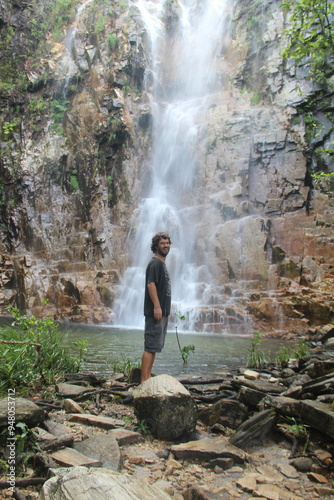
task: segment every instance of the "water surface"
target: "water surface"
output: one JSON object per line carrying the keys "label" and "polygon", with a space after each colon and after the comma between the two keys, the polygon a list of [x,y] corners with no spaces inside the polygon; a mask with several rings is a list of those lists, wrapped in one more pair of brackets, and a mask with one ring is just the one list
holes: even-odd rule
{"label": "water surface", "polygon": [[[216,335],[193,333],[178,333],[181,347],[191,344],[195,345],[195,351],[189,355],[187,364],[183,363],[178,346],[175,330],[170,330],[167,335],[165,347],[162,352],[157,354],[153,370],[156,375],[165,373],[176,377],[184,375],[212,375],[235,370],[246,364],[247,354],[252,337],[244,335]],[[113,373],[113,363],[122,360],[122,356],[134,362],[140,361],[143,350],[143,338],[144,334],[142,329],[125,329],[113,327],[88,326],[83,325],[70,326],[66,331],[66,336],[70,341],[87,340],[87,347],[86,360],[83,366],[83,370],[98,374],[109,375]],[[260,345],[260,349],[264,350],[267,356],[273,359],[283,343],[282,339],[262,338]]]}

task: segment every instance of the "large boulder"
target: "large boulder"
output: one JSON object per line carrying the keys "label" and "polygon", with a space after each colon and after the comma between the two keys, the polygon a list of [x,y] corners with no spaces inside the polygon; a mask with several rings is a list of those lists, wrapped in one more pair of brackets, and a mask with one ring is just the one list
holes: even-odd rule
{"label": "large boulder", "polygon": [[0,400],[0,427],[7,426],[9,421],[9,417],[13,416],[16,423],[23,422],[30,427],[38,425],[44,421],[46,417],[46,412],[31,401],[27,399],[19,397],[10,399],[6,397]]}
{"label": "large boulder", "polygon": [[165,500],[170,499],[170,496],[156,486],[147,484],[144,480],[131,478],[114,471],[103,469],[89,468],[82,466],[69,468],[61,468],[54,471],[56,475],[45,482],[40,494],[40,500],[70,500],[74,499],[87,500],[131,500],[135,499],[140,500]]}
{"label": "large boulder", "polygon": [[144,421],[149,427],[151,433],[159,439],[172,440],[191,432],[195,429],[197,418],[197,410],[195,402],[186,388],[178,381],[174,378],[168,375],[159,375],[146,381],[133,392],[135,415],[139,421]]}

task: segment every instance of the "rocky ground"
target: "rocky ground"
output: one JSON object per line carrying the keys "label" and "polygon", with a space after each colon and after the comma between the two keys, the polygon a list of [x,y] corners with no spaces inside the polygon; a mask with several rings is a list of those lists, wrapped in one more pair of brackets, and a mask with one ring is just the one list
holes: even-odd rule
{"label": "rocky ground", "polygon": [[[39,496],[46,479],[64,468],[74,471],[78,465],[89,467],[92,475],[99,470],[118,471],[123,479],[128,478],[151,489],[147,498],[185,500],[241,499],[296,500],[320,498],[333,499],[334,414],[333,410],[334,362],[333,352],[317,349],[292,368],[268,371],[241,370],[237,375],[225,374],[220,378],[203,380],[198,378],[181,381],[197,404],[198,417],[196,429],[186,438],[171,441],[158,439],[149,433],[144,422],[136,419],[133,402],[133,388],[138,384],[125,382],[120,374],[107,381],[95,380],[89,375],[62,383],[48,388],[48,392],[31,394],[30,400],[17,400],[17,418],[33,430],[33,440],[28,448],[17,457],[22,474],[16,478],[16,489],[12,492],[6,485],[7,478],[5,470],[0,479],[0,499],[16,498],[22,500],[57,498],[96,499],[102,496],[80,496],[56,497],[46,494]],[[269,430],[266,421],[260,420],[250,433],[242,433],[237,446],[230,445],[243,427],[267,412],[274,414]],[[7,397],[0,401],[0,427],[4,428],[6,421]],[[289,417],[298,407],[301,417]],[[138,499],[145,499],[144,493],[137,489]],[[124,496],[114,497],[105,495],[104,498],[134,498]],[[96,449],[84,447],[88,443],[94,444]],[[33,405],[21,410],[21,404]],[[313,412],[319,410],[314,420]],[[1,458],[6,458],[5,448]]]}

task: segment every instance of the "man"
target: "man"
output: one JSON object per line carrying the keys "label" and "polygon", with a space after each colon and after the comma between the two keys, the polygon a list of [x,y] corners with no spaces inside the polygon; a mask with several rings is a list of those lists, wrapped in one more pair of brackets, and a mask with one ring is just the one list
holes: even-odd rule
{"label": "man", "polygon": [[145,325],[145,337],[144,352],[142,356],[141,375],[141,382],[143,382],[151,377],[151,373],[156,353],[161,351],[164,345],[171,305],[171,286],[170,277],[164,261],[170,250],[171,242],[170,236],[167,233],[159,232],[152,238],[151,249],[154,254],[146,269],[146,280],[144,305]]}

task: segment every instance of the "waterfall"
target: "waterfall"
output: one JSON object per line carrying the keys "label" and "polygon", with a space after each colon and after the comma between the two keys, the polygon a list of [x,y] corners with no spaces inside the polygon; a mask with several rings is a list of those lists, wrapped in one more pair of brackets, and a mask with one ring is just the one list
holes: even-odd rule
{"label": "waterfall", "polygon": [[64,89],[63,94],[65,95],[70,81],[73,76],[77,73],[78,69],[75,59],[74,53],[75,51],[75,38],[77,30],[78,22],[79,24],[81,14],[83,13],[88,5],[94,1],[92,0],[87,0],[77,8],[76,15],[73,23],[71,27],[67,31],[64,43],[66,50],[63,57],[61,65],[62,69],[62,73],[66,75]]}
{"label": "waterfall", "polygon": [[[172,295],[173,311],[183,313],[187,319],[182,325],[182,329],[194,330],[199,307],[206,302],[210,284],[214,281],[205,262],[198,262],[196,226],[201,216],[198,199],[196,195],[199,151],[201,147],[199,139],[201,130],[205,127],[206,114],[210,105],[210,95],[217,93],[221,84],[217,66],[218,57],[222,56],[224,40],[228,33],[230,2],[226,0],[179,0],[176,10],[167,14],[172,2],[160,0],[138,0],[133,2],[139,9],[150,44],[151,56],[151,66],[147,71],[147,92],[151,95],[153,120],[153,139],[150,163],[150,184],[133,216],[127,246],[133,264],[125,272],[114,307],[115,316],[114,323],[125,326],[143,326],[143,298],[146,266],[151,256],[150,245],[152,236],[159,231],[166,231],[171,235],[172,247],[166,261],[172,280]],[[172,17],[172,26],[165,24]]]}

